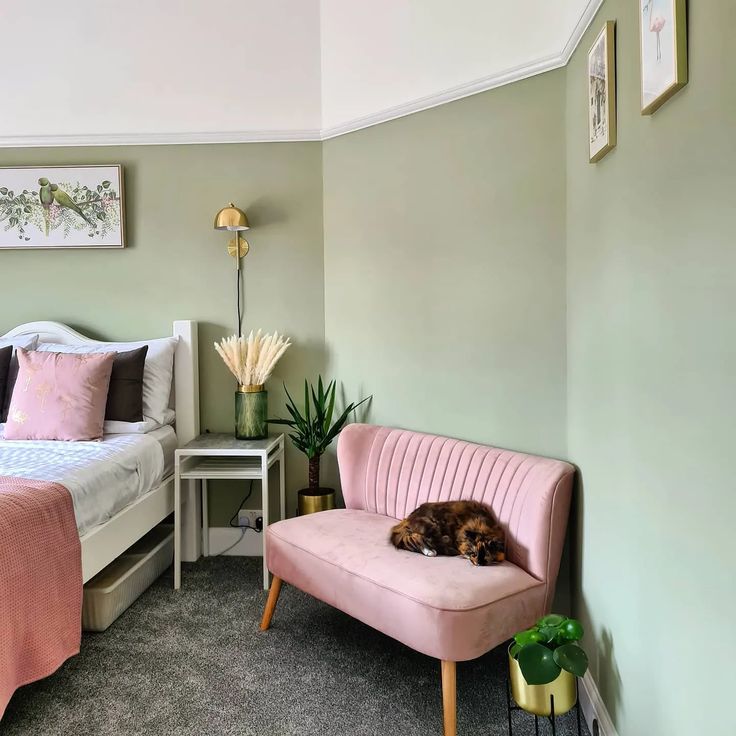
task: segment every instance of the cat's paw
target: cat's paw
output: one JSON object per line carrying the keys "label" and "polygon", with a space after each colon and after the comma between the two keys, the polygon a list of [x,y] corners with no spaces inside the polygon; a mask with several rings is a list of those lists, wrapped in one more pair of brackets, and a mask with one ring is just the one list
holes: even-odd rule
{"label": "cat's paw", "polygon": [[433,557],[437,556],[437,552],[434,550],[425,547],[422,549],[422,553],[426,556],[431,557]]}

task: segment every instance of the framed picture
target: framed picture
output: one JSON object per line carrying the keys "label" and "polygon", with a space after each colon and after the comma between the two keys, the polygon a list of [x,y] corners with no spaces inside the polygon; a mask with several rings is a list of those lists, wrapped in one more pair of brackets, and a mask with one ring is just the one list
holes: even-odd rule
{"label": "framed picture", "polygon": [[640,38],[642,115],[651,115],[688,82],[687,33],[686,0],[638,0],[640,7]]}
{"label": "framed picture", "polygon": [[590,49],[588,56],[589,150],[591,164],[599,161],[616,146],[617,132],[616,126],[615,29],[615,21],[607,21]]}
{"label": "framed picture", "polygon": [[125,246],[123,173],[121,165],[100,165],[96,166],[50,166],[0,167],[0,249],[9,248],[121,248]]}

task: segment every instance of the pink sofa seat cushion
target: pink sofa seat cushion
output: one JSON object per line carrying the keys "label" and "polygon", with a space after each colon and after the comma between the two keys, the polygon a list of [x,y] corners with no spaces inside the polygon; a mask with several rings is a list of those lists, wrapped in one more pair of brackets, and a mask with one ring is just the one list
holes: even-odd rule
{"label": "pink sofa seat cushion", "polygon": [[512,563],[478,569],[462,558],[443,557],[431,558],[395,549],[388,540],[389,531],[395,520],[379,514],[349,509],[324,512],[279,522],[267,528],[267,550],[269,567],[275,575],[420,652],[442,659],[460,661],[478,657],[507,639],[521,626],[530,624],[543,612],[545,585]]}
{"label": "pink sofa seat cushion", "polygon": [[342,490],[346,506],[400,519],[425,502],[466,499],[479,501],[489,505],[507,534],[507,559],[547,584],[546,607],[551,604],[563,546],[575,468],[565,462],[439,436],[380,426],[351,424],[341,432],[338,442],[338,457]]}

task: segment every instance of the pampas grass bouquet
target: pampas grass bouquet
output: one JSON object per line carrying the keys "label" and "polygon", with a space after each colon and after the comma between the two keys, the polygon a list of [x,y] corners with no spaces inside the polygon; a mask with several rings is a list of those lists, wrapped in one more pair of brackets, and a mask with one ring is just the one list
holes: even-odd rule
{"label": "pampas grass bouquet", "polygon": [[238,388],[235,394],[235,438],[247,440],[262,439],[267,437],[267,392],[263,386],[279,360],[291,344],[290,340],[276,332],[264,335],[260,329],[255,334],[252,330],[247,337],[232,335],[213,345],[238,383]]}
{"label": "pampas grass bouquet", "polygon": [[277,333],[263,335],[260,329],[255,334],[252,330],[247,338],[243,336],[239,337],[235,335],[225,338],[219,343],[214,344],[215,349],[221,357],[227,367],[236,379],[240,387],[262,388],[266,381],[270,376],[276,364],[291,344],[289,339]]}

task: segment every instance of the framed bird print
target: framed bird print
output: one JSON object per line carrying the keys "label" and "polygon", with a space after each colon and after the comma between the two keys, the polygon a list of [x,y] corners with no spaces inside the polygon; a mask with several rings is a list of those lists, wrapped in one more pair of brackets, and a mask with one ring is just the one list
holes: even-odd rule
{"label": "framed bird print", "polygon": [[640,25],[641,81],[642,115],[651,115],[688,82],[687,35],[687,15],[686,0],[639,0]]}
{"label": "framed bird print", "polygon": [[589,131],[589,159],[592,164],[599,161],[616,146],[617,140],[615,26],[615,21],[607,21],[590,49],[588,57],[588,109]]}
{"label": "framed bird print", "polygon": [[19,248],[120,248],[125,247],[123,171],[121,165],[92,165],[88,166],[50,166],[0,167],[0,249]]}

